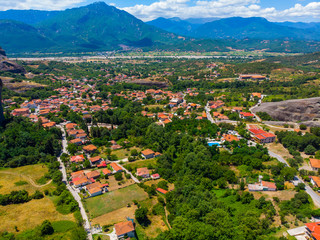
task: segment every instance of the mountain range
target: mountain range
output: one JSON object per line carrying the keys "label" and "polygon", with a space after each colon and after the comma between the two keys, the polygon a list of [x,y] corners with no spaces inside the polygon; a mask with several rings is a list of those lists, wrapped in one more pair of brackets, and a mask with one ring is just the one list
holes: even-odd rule
{"label": "mountain range", "polygon": [[283,22],[284,23],[276,22],[270,22],[264,18],[254,17],[248,18],[232,17],[230,18],[220,19],[200,24],[198,23],[193,23],[187,19],[182,21],[180,18],[171,18],[167,19],[163,18],[158,18],[146,23],[148,24],[179,35],[183,35],[196,38],[221,39],[243,39],[247,38],[268,40],[275,39],[308,40],[320,40],[320,23],[305,23]]}
{"label": "mountain range", "polygon": [[97,2],[86,6],[59,11],[17,10],[0,11],[0,45],[10,53],[27,53],[42,52],[46,53],[89,52],[116,50],[127,50],[141,48],[146,51],[158,49],[162,50],[227,51],[234,49],[254,50],[265,49],[269,51],[300,52],[320,51],[320,23],[298,23],[286,22],[280,23],[270,22],[263,18],[243,18],[237,17],[221,19],[209,18],[200,19],[160,18],[145,23],[127,12],[118,9],[103,2]]}

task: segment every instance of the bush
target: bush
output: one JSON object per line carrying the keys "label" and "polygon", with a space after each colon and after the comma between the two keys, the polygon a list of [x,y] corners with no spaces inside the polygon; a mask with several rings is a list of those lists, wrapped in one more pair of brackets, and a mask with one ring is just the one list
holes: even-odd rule
{"label": "bush", "polygon": [[310,155],[314,155],[316,151],[316,148],[311,145],[308,145],[304,150],[305,154]]}
{"label": "bush", "polygon": [[52,226],[50,221],[46,220],[41,224],[40,229],[40,231],[42,236],[45,235],[52,235],[54,232],[54,230]]}
{"label": "bush", "polygon": [[44,196],[42,192],[41,194],[41,192],[37,190],[31,197],[34,199],[42,199]]}
{"label": "bush", "polygon": [[118,172],[115,174],[115,178],[118,182],[119,181],[123,180],[122,172]]}

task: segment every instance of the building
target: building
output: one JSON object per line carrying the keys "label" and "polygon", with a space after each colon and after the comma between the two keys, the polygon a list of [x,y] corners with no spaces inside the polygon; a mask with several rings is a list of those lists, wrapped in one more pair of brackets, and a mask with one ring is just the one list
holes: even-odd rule
{"label": "building", "polygon": [[304,224],[306,225],[306,232],[310,240],[311,239],[320,240],[320,222],[311,222],[313,223],[308,223]]}
{"label": "building", "polygon": [[117,164],[118,163],[113,162],[109,165],[113,168],[113,170],[116,172],[120,172],[124,170]]}
{"label": "building", "polygon": [[30,111],[29,112],[29,108],[21,108],[19,109],[14,109],[12,113],[13,116],[25,116],[29,115]]}
{"label": "building", "polygon": [[277,189],[276,184],[274,182],[260,181],[260,183],[250,184],[248,184],[248,187],[249,191],[276,191]]}
{"label": "building", "polygon": [[91,164],[91,166],[98,165],[102,162],[103,159],[99,156],[97,156],[95,157],[89,158],[89,160]]}
{"label": "building", "polygon": [[320,185],[320,177],[316,176],[311,176],[311,177],[310,181],[312,185],[318,187],[319,189]]}
{"label": "building", "polygon": [[127,221],[125,222],[121,222],[114,225],[115,231],[118,239],[123,238],[127,236],[127,237],[134,238],[135,236],[135,229],[134,225],[132,221]]}
{"label": "building", "polygon": [[318,159],[316,159],[310,158],[310,164],[312,168],[312,170],[317,171],[318,171],[319,168],[320,170],[320,160]]}
{"label": "building", "polygon": [[150,176],[149,171],[147,167],[143,167],[145,168],[137,168],[137,172],[136,175],[144,178],[150,178]]}
{"label": "building", "polygon": [[168,191],[161,188],[157,188],[156,191],[162,194],[167,194],[168,192]]}
{"label": "building", "polygon": [[94,153],[97,149],[98,148],[93,145],[91,143],[90,145],[84,146],[83,149],[85,152],[90,153]]}
{"label": "building", "polygon": [[150,149],[147,149],[143,151],[142,150],[141,154],[143,158],[148,159],[156,157],[155,156],[155,152]]}
{"label": "building", "polygon": [[251,113],[247,112],[241,112],[240,111],[239,116],[241,119],[247,119],[252,118],[255,116]]}
{"label": "building", "polygon": [[77,156],[72,156],[70,159],[71,162],[73,162],[77,163],[85,161],[85,157],[82,155],[75,155]]}
{"label": "building", "polygon": [[249,131],[251,134],[254,140],[260,143],[271,143],[275,141],[276,137],[276,135],[267,132],[261,129],[257,128],[250,128]]}
{"label": "building", "polygon": [[96,170],[94,171],[93,171],[86,173],[86,175],[90,180],[91,178],[94,179],[100,177],[100,172]]}
{"label": "building", "polygon": [[152,175],[151,176],[151,177],[153,180],[160,179],[160,175],[157,173]]}

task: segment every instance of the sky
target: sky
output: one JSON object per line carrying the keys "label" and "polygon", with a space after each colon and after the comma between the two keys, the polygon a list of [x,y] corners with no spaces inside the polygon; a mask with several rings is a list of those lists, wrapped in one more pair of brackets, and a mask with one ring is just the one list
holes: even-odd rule
{"label": "sky", "polygon": [[[222,18],[239,16],[242,17],[262,17],[266,18],[270,21],[283,22],[281,21],[306,22],[320,22],[320,1],[308,0],[103,0],[108,4],[129,12],[138,18],[144,21],[149,21],[159,17],[169,18],[174,17],[180,17],[181,19],[194,18]],[[17,9],[59,10],[86,5],[94,2],[98,0],[6,0],[0,0],[0,10]]]}

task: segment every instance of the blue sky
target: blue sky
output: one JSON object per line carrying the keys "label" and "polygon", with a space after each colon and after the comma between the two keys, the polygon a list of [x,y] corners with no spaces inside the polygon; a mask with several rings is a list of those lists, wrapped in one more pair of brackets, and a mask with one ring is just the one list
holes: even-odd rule
{"label": "blue sky", "polygon": [[[113,5],[118,8],[122,9],[145,21],[149,21],[158,17],[163,17],[167,18],[174,17],[179,17],[183,19],[190,18],[199,18],[206,17],[223,18],[236,16],[247,17],[264,17],[271,21],[299,21],[308,22],[313,21],[320,22],[320,1],[308,0],[103,0],[108,4]],[[8,0],[0,0],[0,10],[17,9],[61,10],[74,7],[83,6],[94,2],[97,0]]]}

